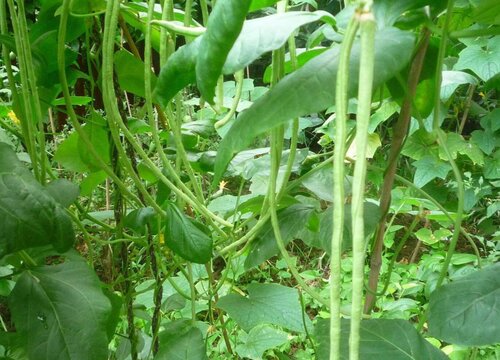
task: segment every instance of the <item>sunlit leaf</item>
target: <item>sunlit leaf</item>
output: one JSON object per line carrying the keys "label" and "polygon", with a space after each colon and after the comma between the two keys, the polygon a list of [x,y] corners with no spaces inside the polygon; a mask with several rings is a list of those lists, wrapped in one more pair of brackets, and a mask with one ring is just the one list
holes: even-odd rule
{"label": "sunlit leaf", "polygon": [[306,324],[303,323],[302,314],[302,309],[299,300],[298,290],[276,284],[263,284],[253,283],[248,285],[248,297],[244,297],[240,295],[230,294],[220,298],[216,305],[227,312],[232,319],[237,322],[239,326],[246,331],[249,331],[256,326],[262,324],[271,324],[281,326],[287,329],[298,332],[304,332],[304,326],[312,326],[308,317],[305,318]]}
{"label": "sunlit leaf", "polygon": [[[214,182],[218,182],[231,158],[238,152],[245,148],[257,135],[264,133],[278,125],[283,124],[294,118],[326,109],[333,104],[335,96],[335,85],[338,66],[339,47],[335,47],[326,51],[307,63],[304,67],[287,76],[240,115],[221,142],[216,161]],[[386,81],[406,65],[411,55],[414,38],[413,34],[392,28],[386,28],[377,33],[376,39],[375,70],[375,87]],[[350,95],[354,95],[358,84],[357,76],[359,68],[359,62],[360,48],[358,43],[352,50],[349,91]]]}

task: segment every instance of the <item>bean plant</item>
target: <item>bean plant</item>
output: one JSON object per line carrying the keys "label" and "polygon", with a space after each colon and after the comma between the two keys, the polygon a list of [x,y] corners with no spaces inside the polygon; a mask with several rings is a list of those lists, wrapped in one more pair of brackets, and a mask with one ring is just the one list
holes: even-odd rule
{"label": "bean plant", "polygon": [[4,359],[188,359],[350,359],[498,359],[500,355],[500,242],[500,114],[498,107],[500,68],[500,7],[495,0],[306,0],[83,0],[0,0],[0,283],[0,354]]}

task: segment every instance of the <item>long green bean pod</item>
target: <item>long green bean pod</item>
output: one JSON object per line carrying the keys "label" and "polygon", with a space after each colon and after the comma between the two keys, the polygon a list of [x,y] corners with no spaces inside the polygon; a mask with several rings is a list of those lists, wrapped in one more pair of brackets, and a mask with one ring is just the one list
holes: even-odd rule
{"label": "long green bean pod", "polygon": [[352,208],[351,217],[353,233],[352,237],[353,243],[352,302],[349,348],[349,360],[359,360],[360,328],[363,309],[362,305],[364,282],[365,241],[364,224],[364,198],[367,166],[366,153],[368,138],[368,127],[370,119],[373,82],[376,22],[369,8],[360,14],[361,52],[359,79],[358,102],[355,143],[357,155],[354,170],[352,190]]}
{"label": "long green bean pod", "polygon": [[349,68],[350,54],[359,24],[357,17],[353,17],[348,26],[341,49],[337,79],[336,88],[336,123],[334,160],[333,167],[333,177],[334,181],[333,188],[333,232],[331,242],[330,279],[330,360],[340,360],[341,313],[341,303],[340,299],[341,285],[341,247],[343,236],[344,212],[344,175],[345,171],[344,167],[346,132],[347,109],[348,101]]}

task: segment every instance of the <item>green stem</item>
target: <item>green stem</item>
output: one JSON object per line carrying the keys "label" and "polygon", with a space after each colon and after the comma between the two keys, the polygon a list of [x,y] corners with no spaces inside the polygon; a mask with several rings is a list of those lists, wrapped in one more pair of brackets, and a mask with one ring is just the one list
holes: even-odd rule
{"label": "green stem", "polygon": [[449,37],[454,39],[463,38],[480,37],[485,36],[489,36],[500,35],[500,26],[494,26],[489,28],[481,29],[469,29],[459,30],[453,31],[449,33]]}
{"label": "green stem", "polygon": [[342,43],[337,77],[335,102],[337,111],[336,116],[336,124],[335,143],[333,169],[333,230],[331,242],[330,277],[330,300],[329,304],[330,310],[330,360],[340,360],[341,316],[341,247],[343,236],[344,212],[344,203],[345,199],[344,190],[344,167],[346,131],[348,96],[348,85],[350,54],[359,24],[358,18],[353,17],[348,26]]}
{"label": "green stem", "polygon": [[[456,163],[446,143],[446,140],[440,127],[439,121],[440,117],[440,108],[441,102],[439,94],[441,88],[443,64],[447,46],[448,29],[453,13],[454,0],[448,0],[447,11],[443,27],[443,35],[441,39],[436,68],[436,80],[434,113],[433,124],[433,130],[437,136],[439,145],[442,147],[452,168],[457,184],[457,195],[458,201],[455,221],[454,226],[456,230],[460,229],[464,210],[464,186],[461,172]],[[441,286],[447,274],[449,265],[457,244],[459,235],[459,231],[454,231],[449,247],[446,258],[443,264],[436,286],[438,288]]]}
{"label": "green stem", "polygon": [[[160,66],[163,67],[166,63],[169,57],[175,50],[175,34],[170,33],[163,26],[160,30]],[[174,8],[173,0],[165,0],[163,4],[162,15],[162,21],[173,21],[174,17],[173,7]]]}
{"label": "green stem", "polygon": [[196,290],[194,282],[193,274],[192,265],[189,261],[187,264],[188,274],[188,278],[190,287],[191,307],[191,312],[193,326],[195,324],[196,320]]}
{"label": "green stem", "polygon": [[209,16],[207,2],[206,0],[200,0],[200,6],[202,15],[203,25],[205,25],[206,27],[208,20]]}
{"label": "green stem", "polygon": [[184,25],[185,27],[189,27],[191,23],[192,17],[192,13],[191,15],[192,9],[193,0],[186,0],[185,8],[184,21]]}
{"label": "green stem", "polygon": [[214,124],[215,128],[219,128],[227,124],[232,118],[235,114],[239,103],[241,99],[243,86],[244,74],[243,70],[241,70],[234,74],[236,82],[236,90],[232,105],[227,114],[222,119],[218,121]]}

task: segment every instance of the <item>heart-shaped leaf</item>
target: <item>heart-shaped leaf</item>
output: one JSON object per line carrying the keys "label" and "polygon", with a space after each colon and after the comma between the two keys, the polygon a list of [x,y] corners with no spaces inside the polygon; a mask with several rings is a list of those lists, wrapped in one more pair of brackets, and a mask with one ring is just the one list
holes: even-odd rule
{"label": "heart-shaped leaf", "polygon": [[256,326],[262,324],[274,324],[298,332],[304,332],[304,326],[310,327],[311,323],[308,317],[305,318],[306,323],[303,322],[302,311],[297,290],[277,284],[263,284],[253,283],[248,285],[249,297],[244,297],[240,295],[232,294],[227,295],[219,299],[217,306],[227,312],[245,331],[249,331]]}

